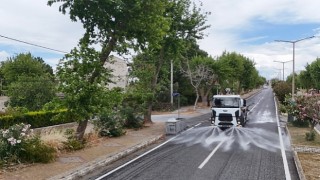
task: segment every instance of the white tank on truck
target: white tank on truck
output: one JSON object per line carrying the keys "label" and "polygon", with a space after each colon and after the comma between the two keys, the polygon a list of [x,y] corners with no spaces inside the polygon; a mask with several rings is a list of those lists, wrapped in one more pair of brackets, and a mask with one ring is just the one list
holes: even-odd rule
{"label": "white tank on truck", "polygon": [[214,95],[212,101],[212,111],[210,120],[212,125],[221,128],[238,127],[242,127],[246,124],[247,118],[247,113],[246,100],[241,98],[240,95]]}

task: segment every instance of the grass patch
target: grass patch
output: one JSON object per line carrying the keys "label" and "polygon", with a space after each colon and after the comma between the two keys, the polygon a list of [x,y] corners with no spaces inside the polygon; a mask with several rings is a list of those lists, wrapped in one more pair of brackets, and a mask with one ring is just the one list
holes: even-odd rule
{"label": "grass patch", "polygon": [[320,135],[317,133],[315,133],[315,140],[313,141],[306,141],[306,133],[310,132],[310,128],[308,127],[295,127],[288,123],[287,127],[288,127],[291,137],[292,145],[312,146],[316,146],[320,147]]}
{"label": "grass patch", "polygon": [[[297,152],[306,179],[311,180],[319,180],[320,178],[320,170],[319,172],[320,166],[320,154],[314,153],[307,153]],[[306,138],[306,133],[310,132],[310,128],[308,127],[295,127],[288,123],[287,126],[289,130],[291,137],[292,145],[295,146],[306,146],[319,147],[320,149],[320,135],[317,133],[315,133],[315,140],[313,141],[307,141]]]}
{"label": "grass patch", "polygon": [[310,153],[298,153],[298,156],[302,166],[305,176],[307,180],[319,180],[320,178],[320,170],[319,172],[320,164],[320,154]]}

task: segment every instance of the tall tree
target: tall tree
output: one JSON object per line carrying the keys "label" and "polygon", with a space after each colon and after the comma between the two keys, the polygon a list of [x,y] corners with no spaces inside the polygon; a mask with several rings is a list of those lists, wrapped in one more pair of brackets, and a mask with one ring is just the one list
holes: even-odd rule
{"label": "tall tree", "polygon": [[310,73],[313,83],[315,87],[314,88],[320,89],[320,82],[319,84],[320,80],[320,58],[317,58],[316,60],[311,63],[309,69],[308,69]]}
{"label": "tall tree", "polygon": [[314,87],[314,83],[311,76],[309,68],[310,66],[308,63],[305,68],[307,69],[302,71],[301,71],[297,78],[297,84],[300,84],[300,88],[309,89]]}
{"label": "tall tree", "polygon": [[[102,106],[102,100],[108,80],[110,76],[110,71],[103,67],[99,66],[100,60],[100,53],[95,50],[84,45],[74,49],[60,62],[57,68],[57,76],[59,83],[59,90],[64,93],[64,98],[62,101],[64,106],[67,107],[67,111],[66,115],[76,121],[81,122],[83,126],[78,126],[77,131],[77,136],[78,140],[82,140],[84,135],[88,120],[95,114],[99,113]],[[92,78],[93,72],[97,71],[97,67],[100,75],[96,77],[94,83],[89,80]]]}
{"label": "tall tree", "polygon": [[[90,78],[87,79],[90,84],[94,84],[100,77],[103,65],[108,61],[111,52],[116,52],[120,54],[128,53],[130,48],[135,50],[144,49],[151,47],[159,47],[158,42],[161,41],[166,34],[171,20],[164,16],[166,9],[168,5],[168,1],[158,0],[110,0],[98,1],[76,0],[49,0],[48,3],[50,6],[55,3],[62,3],[58,10],[64,14],[69,13],[72,21],[80,21],[85,29],[85,33],[79,44],[82,46],[101,45],[101,51],[99,54],[99,62],[90,74]],[[79,122],[78,134],[81,134],[86,128],[88,120],[86,117],[85,119]],[[82,103],[80,101],[76,103]]]}
{"label": "tall tree", "polygon": [[244,90],[246,90],[254,88],[256,84],[259,79],[258,73],[255,67],[255,62],[247,58],[244,58],[243,61],[243,66],[245,70],[242,72],[241,77],[239,80],[241,85]]}
{"label": "tall tree", "polygon": [[255,65],[254,61],[253,61],[246,57],[242,55],[235,52],[229,53],[231,52],[223,52],[222,55],[217,58],[217,60],[224,64],[225,70],[227,72],[221,73],[220,74],[220,75],[224,75],[223,81],[220,81],[220,85],[224,88],[232,88],[234,92],[239,93],[243,90],[241,89],[246,90],[258,87],[258,86],[263,84],[266,81],[261,77],[260,77]]}
{"label": "tall tree", "polygon": [[[205,23],[206,21],[207,13],[202,13],[201,9],[199,9],[188,0],[169,0],[169,4],[164,15],[171,23],[168,31],[164,38],[160,41],[159,46],[155,47],[156,46],[151,45],[145,50],[140,55],[145,56],[149,58],[142,58],[152,62],[148,68],[154,69],[154,72],[148,77],[144,76],[139,78],[141,82],[143,78],[148,78],[149,80],[148,84],[145,88],[150,90],[151,97],[154,97],[156,91],[159,84],[159,76],[162,69],[164,65],[168,65],[171,60],[176,60],[180,58],[181,54],[187,50],[188,42],[191,40],[199,39],[203,37],[203,30],[209,27]],[[151,119],[152,105],[155,98],[150,98],[146,103],[147,107],[144,117],[144,123],[152,122]],[[139,69],[139,71],[147,71],[150,69]]]}
{"label": "tall tree", "polygon": [[9,84],[18,80],[20,76],[32,76],[45,75],[51,76],[53,75],[53,71],[51,67],[47,64],[45,64],[42,58],[38,57],[34,57],[29,53],[22,53],[15,56],[11,57],[10,57],[5,61],[1,62],[1,72],[3,73],[6,83]]}
{"label": "tall tree", "polygon": [[196,97],[194,105],[194,109],[196,109],[198,101],[200,94],[201,94],[203,104],[207,102],[207,97],[214,84],[217,80],[217,74],[215,74],[214,69],[214,61],[212,58],[196,57],[190,61],[186,60],[186,68],[183,70],[185,75],[189,78],[190,82],[194,89],[196,94]]}
{"label": "tall tree", "polygon": [[41,109],[43,105],[51,100],[54,96],[55,90],[53,78],[52,69],[49,65],[45,64],[41,58],[37,57],[33,57],[29,52],[25,54],[19,54],[16,56],[9,58],[1,64],[1,71],[5,80],[8,89],[7,93],[10,97],[9,104],[12,107],[25,107],[30,110],[37,110]]}

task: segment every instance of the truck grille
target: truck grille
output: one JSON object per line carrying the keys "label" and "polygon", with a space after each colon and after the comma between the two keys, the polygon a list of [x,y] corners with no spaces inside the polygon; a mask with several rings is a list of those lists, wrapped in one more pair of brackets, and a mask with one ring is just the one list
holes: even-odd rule
{"label": "truck grille", "polygon": [[232,114],[226,114],[222,113],[220,114],[219,115],[219,120],[222,121],[232,121]]}
{"label": "truck grille", "polygon": [[217,124],[219,125],[217,126],[226,127],[230,127],[235,125],[231,122],[221,122]]}

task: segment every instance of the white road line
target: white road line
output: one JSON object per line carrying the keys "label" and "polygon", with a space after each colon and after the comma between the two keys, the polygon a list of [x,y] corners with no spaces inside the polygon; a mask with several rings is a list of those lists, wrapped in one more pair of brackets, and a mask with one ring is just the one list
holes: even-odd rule
{"label": "white road line", "polygon": [[190,128],[185,131],[184,132],[194,129],[194,127],[192,127]]}
{"label": "white road line", "polygon": [[224,142],[225,141],[221,141],[216,147],[209,155],[200,165],[200,166],[197,168],[202,169],[205,165],[210,159],[219,148]]}
{"label": "white road line", "polygon": [[262,92],[261,91],[257,93],[252,95],[253,96],[251,96],[245,99],[248,100],[254,97],[258,94]]}
{"label": "white road line", "polygon": [[195,127],[196,127],[202,124],[203,123],[199,123],[194,126]]}
{"label": "white road line", "polygon": [[187,131],[193,129],[195,127],[200,125],[201,123],[198,124],[188,129],[180,134],[176,136],[171,138],[163,143],[148,151],[135,158],[120,166],[97,178],[94,180],[100,180],[119,170],[124,167],[130,164],[146,155],[152,152],[168,143],[178,137],[179,135],[183,134]]}
{"label": "white road line", "polygon": [[263,98],[262,96],[258,101],[254,106],[254,107],[250,109],[249,113],[252,112],[252,111],[260,102]]}
{"label": "white road line", "polygon": [[291,180],[291,177],[288,165],[288,163],[285,152],[283,140],[281,131],[280,126],[278,114],[278,108],[277,106],[275,96],[274,99],[276,110],[276,114],[278,130],[279,137],[280,143],[281,152],[283,161],[284,167],[285,172],[286,180]]}
{"label": "white road line", "polygon": [[177,137],[179,136],[176,136],[172,138],[161,144],[154,148],[149,151],[148,151],[126,163],[120,166],[105,174],[101,176],[94,180],[100,180],[115,172],[120,169],[128,165],[144,156],[159,148],[173,140]]}

